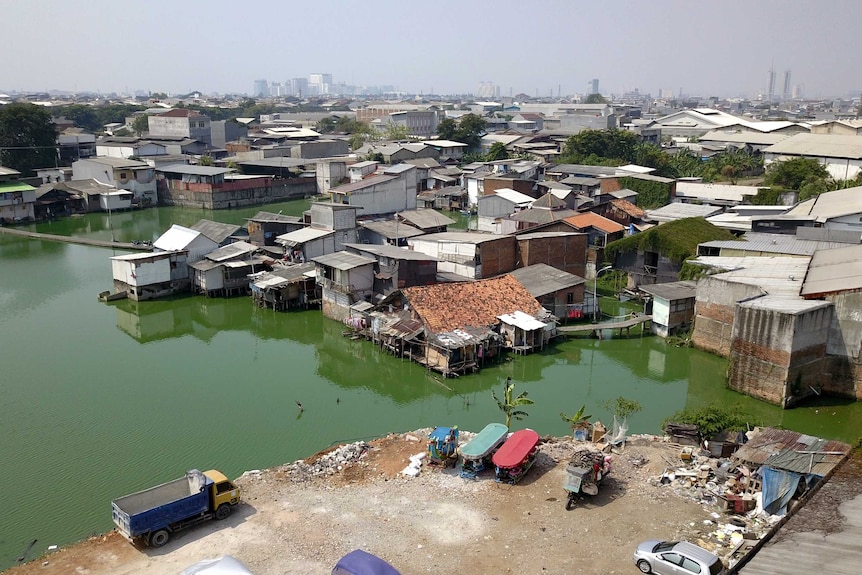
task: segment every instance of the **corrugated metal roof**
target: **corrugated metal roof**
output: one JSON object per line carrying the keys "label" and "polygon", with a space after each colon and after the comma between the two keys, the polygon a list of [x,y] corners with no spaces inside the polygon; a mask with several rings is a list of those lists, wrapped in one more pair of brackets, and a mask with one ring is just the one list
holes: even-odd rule
{"label": "corrugated metal roof", "polygon": [[364,221],[359,223],[364,227],[374,232],[387,239],[402,238],[408,238],[423,235],[423,231],[403,222],[397,222],[394,220],[386,220],[384,221]]}
{"label": "corrugated metal roof", "polygon": [[700,246],[724,249],[739,250],[747,252],[756,252],[789,255],[810,256],[819,250],[846,247],[846,243],[836,242],[824,242],[812,240],[805,240],[786,234],[773,234],[750,232],[743,235],[741,240],[719,240],[701,243]]}
{"label": "corrugated metal roof", "polygon": [[719,270],[729,270],[710,276],[727,281],[760,287],[765,294],[779,295],[789,298],[798,298],[810,258],[806,257],[772,257],[768,256],[756,257],[721,257],[701,256],[689,262]]}
{"label": "corrugated metal roof", "polygon": [[278,214],[264,211],[260,211],[250,218],[246,218],[250,221],[270,223],[297,223],[302,221],[301,217],[290,215]]}
{"label": "corrugated metal roof", "polygon": [[370,254],[387,257],[388,258],[409,261],[439,261],[436,257],[420,252],[390,245],[359,244],[353,243],[345,243],[344,246],[353,250]]}
{"label": "corrugated metal roof", "polygon": [[708,132],[699,138],[699,142],[720,142],[770,146],[790,137],[791,134],[783,133],[763,133],[755,131],[736,131],[728,132],[721,129],[716,129]]}
{"label": "corrugated metal roof", "polygon": [[533,297],[538,298],[580,285],[585,283],[585,279],[581,277],[550,266],[544,263],[540,263],[514,270],[508,274],[519,281]]}
{"label": "corrugated metal roof", "polygon": [[[748,441],[735,452],[733,458],[741,461],[799,473],[813,473],[820,476],[824,476],[835,467],[850,450],[850,446],[841,442],[822,439],[793,431],[770,428],[762,428],[752,435]],[[839,452],[843,455],[828,454],[829,452]]]}
{"label": "corrugated metal roof", "polygon": [[186,249],[201,233],[195,230],[174,224],[154,242],[153,246],[161,250],[168,251],[177,251]]}
{"label": "corrugated metal roof", "polygon": [[192,175],[211,176],[220,175],[235,171],[233,168],[223,168],[211,166],[192,165],[184,164],[174,164],[170,165],[157,167],[155,171],[166,173],[171,173]]}
{"label": "corrugated metal roof", "polygon": [[206,255],[206,259],[217,262],[220,262],[248,255],[258,250],[258,247],[252,244],[242,241],[238,241],[215,250]]}
{"label": "corrugated metal roof", "polygon": [[814,253],[809,266],[801,292],[803,296],[813,297],[843,291],[862,289],[862,244],[838,248],[818,250]]}
{"label": "corrugated metal roof", "polygon": [[348,270],[375,263],[375,259],[344,251],[334,253],[316,257],[311,259],[316,263],[341,270]]}
{"label": "corrugated metal roof", "polygon": [[513,325],[518,328],[528,331],[544,330],[545,324],[528,314],[517,310],[511,313],[496,316],[500,321],[506,324]]}
{"label": "corrugated metal roof", "polygon": [[442,226],[446,226],[456,223],[452,219],[430,208],[418,209],[400,212],[396,215],[403,220],[423,230]]}
{"label": "corrugated metal roof", "polygon": [[664,222],[693,217],[701,217],[705,218],[714,215],[723,211],[722,208],[708,205],[691,204],[675,202],[654,210],[646,210],[647,218],[655,221]]}
{"label": "corrugated metal roof", "polygon": [[110,257],[111,260],[128,261],[147,260],[151,259],[154,260],[167,259],[178,253],[182,253],[182,251],[160,251],[158,252],[147,252],[128,254]]}
{"label": "corrugated metal roof", "polygon": [[[516,205],[530,205],[534,200],[534,198],[510,188],[499,188],[494,193],[495,195],[511,202]],[[488,196],[483,196],[480,200],[483,198],[490,197]]]}
{"label": "corrugated metal roof", "polygon": [[584,212],[577,215],[565,218],[565,221],[573,225],[579,229],[583,229],[588,227],[592,227],[607,233],[612,233],[625,230],[625,227],[619,223],[592,212]]}
{"label": "corrugated metal roof", "polygon": [[744,186],[678,181],[676,185],[676,196],[695,199],[702,199],[735,202],[742,202],[748,196],[755,196],[761,188],[754,186]]}
{"label": "corrugated metal roof", "polygon": [[697,284],[695,281],[681,281],[677,282],[672,282],[648,285],[642,285],[638,286],[640,290],[655,297],[668,301],[687,299],[695,297]]}
{"label": "corrugated metal roof", "polygon": [[783,155],[856,159],[862,159],[862,139],[854,135],[839,135],[804,133],[799,133],[770,146],[764,149],[762,152]]}
{"label": "corrugated metal roof", "polygon": [[810,300],[789,298],[782,295],[766,295],[737,303],[741,307],[755,309],[774,311],[783,314],[789,314],[796,315],[812,311],[817,309],[831,307],[832,303],[820,300]]}
{"label": "corrugated metal roof", "polygon": [[377,175],[352,183],[342,185],[331,189],[331,191],[340,194],[347,193],[351,193],[391,181],[397,179],[397,176],[387,175]]}
{"label": "corrugated metal roof", "polygon": [[32,186],[20,181],[11,181],[9,182],[0,182],[0,193],[11,192],[15,192],[32,191],[36,189]]}
{"label": "corrugated metal roof", "polygon": [[242,227],[235,224],[229,224],[205,219],[201,219],[190,228],[203,234],[217,243],[221,243],[230,236],[236,234]]}
{"label": "corrugated metal roof", "polygon": [[[820,222],[824,223],[830,219],[834,218],[862,213],[862,187],[853,187],[820,194],[816,197],[799,204],[787,212],[786,215],[793,216],[813,216]],[[850,136],[853,138],[862,139],[857,136]]]}
{"label": "corrugated metal roof", "polygon": [[461,243],[478,244],[490,241],[497,241],[507,236],[495,234],[474,232],[446,232],[433,234],[428,234],[415,238],[416,241],[429,241],[441,243]]}
{"label": "corrugated metal roof", "polygon": [[275,241],[280,244],[285,245],[297,245],[323,237],[334,234],[334,230],[306,227],[276,236]]}

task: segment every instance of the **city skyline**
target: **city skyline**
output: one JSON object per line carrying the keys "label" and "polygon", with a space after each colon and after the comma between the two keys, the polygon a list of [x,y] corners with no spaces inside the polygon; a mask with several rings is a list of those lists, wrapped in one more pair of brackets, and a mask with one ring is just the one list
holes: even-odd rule
{"label": "city skyline", "polygon": [[[862,3],[765,0],[753,3],[730,0],[710,8],[681,0],[660,0],[649,5],[623,0],[609,6],[540,0],[527,7],[513,0],[499,0],[490,14],[486,6],[441,1],[432,8],[415,3],[375,0],[354,7],[324,0],[298,15],[275,0],[258,0],[242,5],[248,22],[266,22],[268,26],[238,25],[237,4],[223,0],[175,5],[164,0],[124,2],[121,16],[115,3],[100,0],[75,5],[54,0],[32,0],[26,3],[7,2],[2,9],[11,25],[5,32],[6,44],[18,47],[4,63],[0,91],[126,93],[142,92],[252,94],[255,80],[266,78],[279,83],[320,73],[330,74],[336,85],[393,86],[397,92],[416,94],[476,94],[483,85],[493,85],[502,97],[521,93],[541,97],[590,93],[588,83],[599,78],[601,94],[619,94],[629,91],[751,98],[772,93],[778,97],[803,85],[806,97],[857,97],[860,81],[840,64],[858,54],[862,43],[853,27],[862,14]],[[512,21],[514,30],[486,29],[489,16],[498,22]],[[792,70],[792,85],[786,86],[786,70]],[[459,26],[446,26],[449,15]]]}

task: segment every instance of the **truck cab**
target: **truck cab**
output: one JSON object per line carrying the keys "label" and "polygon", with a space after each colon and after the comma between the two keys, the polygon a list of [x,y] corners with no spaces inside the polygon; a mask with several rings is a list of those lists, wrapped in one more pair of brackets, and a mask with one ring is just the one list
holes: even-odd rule
{"label": "truck cab", "polygon": [[[230,514],[231,507],[240,502],[240,491],[224,474],[214,469],[205,471],[204,475],[211,479],[213,483],[210,487],[212,490],[212,509],[216,512],[216,517],[220,519],[226,517]],[[219,512],[220,509],[224,511]],[[223,514],[223,517],[219,516]]]}

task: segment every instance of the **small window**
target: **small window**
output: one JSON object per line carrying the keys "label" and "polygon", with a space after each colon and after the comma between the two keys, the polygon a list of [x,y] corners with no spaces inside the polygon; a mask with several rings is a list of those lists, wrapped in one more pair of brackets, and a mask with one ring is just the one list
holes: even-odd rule
{"label": "small window", "polygon": [[216,490],[217,494],[221,494],[232,491],[234,488],[233,484],[228,481],[220,483],[216,485]]}
{"label": "small window", "polygon": [[691,559],[687,558],[688,557],[683,557],[681,567],[685,570],[697,574],[701,573],[701,568],[699,564]]}
{"label": "small window", "polygon": [[573,292],[569,292],[566,297],[567,297],[567,304],[574,304],[574,294]]}

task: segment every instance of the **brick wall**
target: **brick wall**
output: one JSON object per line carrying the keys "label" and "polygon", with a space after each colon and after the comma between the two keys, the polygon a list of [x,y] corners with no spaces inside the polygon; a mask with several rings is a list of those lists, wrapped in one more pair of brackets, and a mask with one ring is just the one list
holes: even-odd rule
{"label": "brick wall", "polygon": [[488,278],[513,271],[517,266],[517,243],[514,236],[503,236],[500,239],[483,243],[478,246],[481,254],[481,274],[482,278]]}
{"label": "brick wall", "polygon": [[518,237],[519,262],[517,267],[525,267],[539,263],[543,263],[558,269],[585,278],[587,253],[587,234],[579,234],[578,235],[524,239]]}
{"label": "brick wall", "polygon": [[509,188],[534,198],[538,197],[537,193],[532,190],[536,182],[532,180],[524,180],[487,177],[484,178],[484,195],[490,195],[499,189]]}

